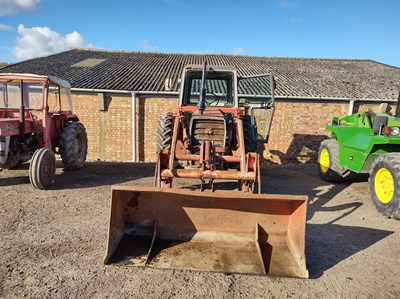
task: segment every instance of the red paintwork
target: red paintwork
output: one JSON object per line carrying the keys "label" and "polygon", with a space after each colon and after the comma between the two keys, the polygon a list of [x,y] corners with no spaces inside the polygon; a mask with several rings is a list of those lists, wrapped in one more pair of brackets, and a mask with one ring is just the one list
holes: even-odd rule
{"label": "red paintwork", "polygon": [[[206,107],[206,108],[203,113],[204,115],[213,116],[222,116],[227,113],[231,113],[233,114],[235,118],[241,118],[243,115],[243,110],[239,108],[227,107]],[[194,115],[198,114],[198,110],[196,106],[180,106],[179,105],[177,114],[180,116],[186,111],[189,111],[193,113],[193,115]]]}
{"label": "red paintwork", "polygon": [[[25,129],[23,133],[28,134],[36,133],[39,138],[39,147],[43,147],[51,149],[54,151],[59,146],[59,142],[58,138],[60,137],[64,127],[71,121],[79,121],[78,117],[71,112],[73,111],[64,111],[58,114],[48,112],[46,109],[32,109],[26,108],[24,116],[24,125]],[[0,137],[20,135],[19,129],[20,123],[20,110],[15,108],[0,108]],[[2,80],[18,82],[21,80],[32,83],[41,83],[44,87],[43,107],[47,107],[48,104],[47,97],[49,83],[58,85],[58,83],[45,76],[40,76],[25,74],[19,74],[13,75],[12,74],[5,76],[1,76]]]}

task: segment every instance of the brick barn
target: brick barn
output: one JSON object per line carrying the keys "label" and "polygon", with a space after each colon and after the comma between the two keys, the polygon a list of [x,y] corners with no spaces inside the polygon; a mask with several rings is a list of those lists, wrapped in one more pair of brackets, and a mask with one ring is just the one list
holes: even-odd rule
{"label": "brick barn", "polygon": [[399,94],[400,78],[400,69],[370,60],[340,59],[318,59],[263,57],[211,54],[180,54],[113,51],[86,49],[72,49],[68,51],[46,57],[37,58],[10,65],[0,69],[1,73],[31,73],[45,75],[53,75],[71,82],[74,111],[86,127],[89,141],[88,158],[93,159],[120,161],[154,161],[155,155],[157,123],[160,112],[175,111],[178,102],[179,80],[184,64],[200,64],[205,60],[212,65],[224,65],[235,66],[238,70],[239,75],[246,76],[273,72],[277,82],[276,97],[277,104],[269,142],[264,151],[264,158],[276,163],[291,161],[307,162],[316,160],[316,152],[321,141],[327,137],[328,133],[324,128],[333,116],[344,116],[351,112],[382,109],[382,103],[387,103],[392,106],[392,112],[396,110],[396,105]]}

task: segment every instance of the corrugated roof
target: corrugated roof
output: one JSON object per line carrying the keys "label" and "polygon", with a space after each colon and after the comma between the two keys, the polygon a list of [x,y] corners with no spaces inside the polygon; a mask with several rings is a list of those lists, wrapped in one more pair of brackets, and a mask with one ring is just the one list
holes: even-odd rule
{"label": "corrugated roof", "polygon": [[[178,88],[178,79],[184,66],[188,64],[200,64],[205,60],[212,65],[220,65],[235,66],[238,70],[239,75],[246,76],[272,72],[275,76],[277,83],[276,95],[281,96],[318,97],[388,99],[396,99],[398,95],[398,88],[400,84],[400,68],[379,63],[371,60],[339,59],[288,58],[272,57],[246,56],[216,54],[188,54],[111,51],[88,49],[74,49],[46,57],[37,58],[0,68],[0,72],[6,72],[33,73],[43,75],[52,75],[69,81],[73,88],[139,91],[165,91],[165,79],[170,79],[172,90]],[[89,67],[84,67],[88,61],[92,62]]]}

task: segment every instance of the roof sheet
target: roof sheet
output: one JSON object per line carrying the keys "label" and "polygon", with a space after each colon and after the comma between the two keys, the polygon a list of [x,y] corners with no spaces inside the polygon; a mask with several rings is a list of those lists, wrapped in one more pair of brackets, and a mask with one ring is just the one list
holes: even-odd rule
{"label": "roof sheet", "polygon": [[71,49],[71,50],[50,56],[33,59],[4,67],[0,72],[34,73],[41,75],[51,75],[61,78],[70,82],[73,88],[140,91],[165,91],[165,81],[170,82],[170,89],[177,90],[179,85],[178,80],[185,65],[190,64],[201,64],[205,60],[211,65],[235,66],[241,76],[257,75],[263,73],[273,73],[277,82],[276,95],[281,96],[314,97],[330,97],[384,99],[394,99],[398,97],[400,82],[400,68],[379,63],[371,60],[339,59],[290,58],[272,57],[246,56],[215,54],[192,54],[158,53],[111,51],[88,49]]}

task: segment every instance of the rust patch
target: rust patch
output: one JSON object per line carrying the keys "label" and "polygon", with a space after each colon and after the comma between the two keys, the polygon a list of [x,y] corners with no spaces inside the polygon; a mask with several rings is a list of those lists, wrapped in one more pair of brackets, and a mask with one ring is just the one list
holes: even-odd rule
{"label": "rust patch", "polygon": [[127,203],[127,207],[132,208],[137,208],[138,206],[140,194],[139,192],[132,192],[132,196],[130,198]]}

